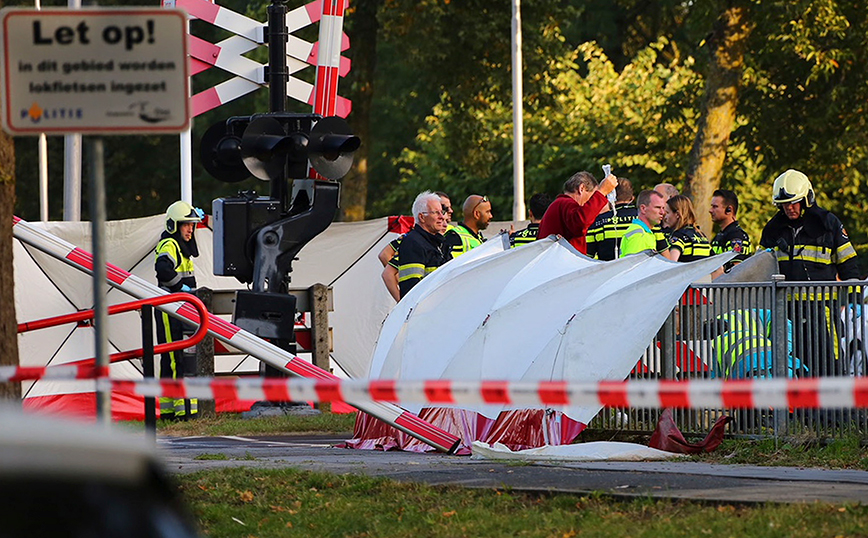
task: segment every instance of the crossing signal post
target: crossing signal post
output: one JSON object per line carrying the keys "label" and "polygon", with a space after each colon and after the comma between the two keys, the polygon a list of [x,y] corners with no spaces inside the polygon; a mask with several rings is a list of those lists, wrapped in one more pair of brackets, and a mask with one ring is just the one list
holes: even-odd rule
{"label": "crossing signal post", "polygon": [[[295,297],[288,293],[293,260],[305,245],[330,225],[339,206],[339,180],[349,171],[360,142],[343,119],[316,115],[274,112],[244,117],[232,117],[209,128],[202,139],[201,157],[204,167],[215,178],[232,183],[254,176],[271,184],[270,196],[260,196],[253,192],[242,192],[235,196],[213,200],[214,275],[233,276],[241,282],[250,284],[250,291],[237,291],[233,323],[291,352],[295,353],[294,322],[296,308]],[[261,373],[267,377],[275,377],[280,373],[266,366]],[[321,179],[308,179],[310,167]]]}
{"label": "crossing signal post", "polygon": [[[295,298],[288,293],[293,260],[305,245],[330,225],[339,206],[339,180],[349,171],[360,142],[343,119],[312,114],[293,114],[285,111],[289,72],[286,65],[286,45],[289,33],[286,24],[286,0],[274,0],[269,7],[267,37],[269,60],[265,75],[269,86],[270,112],[229,118],[210,127],[202,138],[200,150],[203,167],[216,178],[233,184],[253,176],[270,184],[270,196],[260,196],[253,192],[241,192],[236,196],[214,199],[212,210],[214,222],[214,275],[233,276],[241,282],[250,284],[250,290],[237,292],[233,320],[235,324],[291,352],[295,352],[294,338]],[[274,376],[278,373],[265,368],[263,375]]]}
{"label": "crossing signal post", "polygon": [[[251,192],[215,200],[213,204],[214,230],[214,274],[232,276],[258,292],[279,292],[287,290],[292,261],[304,245],[328,227],[333,219],[339,203],[339,180],[349,171],[360,142],[343,119],[312,114],[294,114],[280,112],[230,118],[211,127],[202,138],[201,156],[204,167],[215,178],[228,182],[238,182],[252,175],[271,184],[270,197],[258,196]],[[309,166],[323,179],[307,179]]]}

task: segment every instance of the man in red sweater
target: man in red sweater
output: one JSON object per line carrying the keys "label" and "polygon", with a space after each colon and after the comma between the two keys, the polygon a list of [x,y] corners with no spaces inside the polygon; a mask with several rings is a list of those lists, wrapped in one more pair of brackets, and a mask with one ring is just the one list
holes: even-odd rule
{"label": "man in red sweater", "polygon": [[608,205],[607,195],[614,190],[617,185],[617,178],[610,173],[600,184],[590,172],[582,171],[575,174],[566,181],[563,188],[564,193],[558,196],[547,209],[540,223],[538,237],[543,238],[553,234],[559,235],[565,238],[581,253],[587,254],[586,233],[601,210]]}

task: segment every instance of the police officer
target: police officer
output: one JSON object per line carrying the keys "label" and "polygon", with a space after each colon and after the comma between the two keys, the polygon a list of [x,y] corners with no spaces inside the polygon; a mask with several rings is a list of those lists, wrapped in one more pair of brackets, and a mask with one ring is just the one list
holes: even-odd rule
{"label": "police officer", "polygon": [[596,220],[587,233],[587,253],[589,257],[607,261],[619,258],[621,239],[630,225],[638,216],[638,208],[635,201],[632,184],[628,178],[618,178],[618,184],[616,188],[616,200],[614,209],[604,212],[597,216]]}
{"label": "police officer", "polygon": [[452,259],[482,244],[485,240],[482,231],[486,229],[493,217],[491,203],[488,196],[470,195],[465,201],[463,207],[463,220],[447,230],[445,237],[446,244],[451,250]]}
{"label": "police officer", "polygon": [[712,254],[718,254],[731,251],[737,253],[736,257],[725,265],[723,269],[728,272],[734,265],[746,259],[752,250],[749,236],[741,227],[737,220],[738,204],[738,198],[734,191],[724,189],[718,189],[713,192],[709,212],[713,222],[720,229],[711,242]]}
{"label": "police officer", "polygon": [[539,223],[546,210],[551,203],[551,199],[547,194],[541,193],[536,193],[530,199],[528,205],[528,209],[530,224],[525,228],[509,235],[509,240],[512,248],[534,242],[538,239]]}
{"label": "police officer", "polygon": [[[760,243],[763,248],[775,249],[780,271],[787,281],[827,281],[859,279],[859,272],[856,253],[840,220],[832,213],[816,205],[812,184],[804,173],[791,168],[776,178],[773,188],[773,201],[779,210],[764,227]],[[821,375],[840,373],[836,321],[838,309],[837,293],[824,293],[818,289],[806,294],[790,293],[789,316],[793,322],[795,355],[807,364],[811,372]]]}
{"label": "police officer", "polygon": [[[205,213],[183,201],[178,201],[167,207],[165,228],[156,247],[155,270],[159,287],[169,292],[192,292],[196,287],[192,258],[197,257],[199,253],[195,238],[195,227],[202,219]],[[183,324],[175,318],[164,312],[157,310],[155,314],[157,329],[157,338],[159,343],[171,343],[183,339]],[[160,371],[160,378],[177,379],[195,371],[185,363],[182,350],[161,354]],[[160,418],[187,418],[187,406],[184,399],[160,398]],[[188,399],[191,415],[197,413],[197,401]]]}

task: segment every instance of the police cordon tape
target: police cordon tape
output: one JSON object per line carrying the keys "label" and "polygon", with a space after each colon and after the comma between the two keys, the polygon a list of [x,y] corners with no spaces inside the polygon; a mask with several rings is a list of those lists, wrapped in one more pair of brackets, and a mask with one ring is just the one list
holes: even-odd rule
{"label": "police cordon tape", "polygon": [[530,382],[521,381],[379,380],[283,378],[203,378],[126,380],[102,378],[94,379],[96,368],[53,366],[41,368],[0,367],[0,382],[41,379],[85,381],[110,386],[111,390],[145,397],[155,397],[269,401],[308,401],[313,402],[362,401],[456,406],[486,404],[535,407],[579,406],[632,407],[784,409],[809,408],[868,408],[868,377],[838,377],[791,379],[713,380],[642,380],[583,382],[546,381]]}

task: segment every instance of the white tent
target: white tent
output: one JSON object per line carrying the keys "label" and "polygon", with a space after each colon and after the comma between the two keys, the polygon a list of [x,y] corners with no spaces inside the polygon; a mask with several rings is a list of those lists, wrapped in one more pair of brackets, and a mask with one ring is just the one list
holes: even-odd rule
{"label": "white tent", "polygon": [[[292,274],[292,286],[300,289],[320,282],[333,287],[335,309],[329,319],[334,335],[333,366],[337,375],[365,377],[380,326],[394,303],[380,280],[381,267],[376,255],[397,233],[389,231],[389,217],[357,223],[334,223],[301,251]],[[16,316],[20,323],[92,308],[92,278],[16,239],[13,250],[16,288]],[[164,216],[107,222],[106,227],[106,261],[154,283],[153,249],[163,228]],[[66,326],[19,334],[20,362],[22,366],[56,365],[94,356],[94,335],[90,326]],[[41,380],[23,385],[27,406],[81,414],[92,414],[95,408],[92,388],[70,382]],[[233,278],[214,276],[212,268],[213,251],[211,230],[201,226],[196,233],[201,255],[194,260],[198,285],[216,289],[236,289],[243,286]],[[109,353],[141,347],[141,324],[138,312],[109,316]],[[33,224],[87,251],[91,250],[90,222],[50,222]],[[216,364],[218,373],[256,371],[259,362],[246,356],[218,357]],[[141,402],[115,395],[111,404],[115,418],[138,418],[142,412]],[[134,378],[142,376],[140,360],[111,365],[111,376],[119,378]],[[120,290],[104,285],[110,305],[134,300]]]}
{"label": "white tent", "polygon": [[[579,254],[568,242],[550,237],[513,250],[500,250],[493,240],[476,249],[473,258],[452,260],[421,282],[393,309],[383,327],[371,364],[370,378],[419,380],[596,381],[625,379],[688,286],[732,258],[732,252],[690,263],[672,262],[659,255],[639,254],[604,263]],[[572,407],[557,408],[553,419],[542,409],[497,405],[463,406],[457,410],[407,405],[407,409],[429,422],[447,430],[459,429],[466,449],[473,441],[500,442],[514,450],[547,444],[569,443],[599,411],[599,407],[586,408]],[[414,451],[421,445],[360,419],[351,446],[366,447],[391,445]]]}

